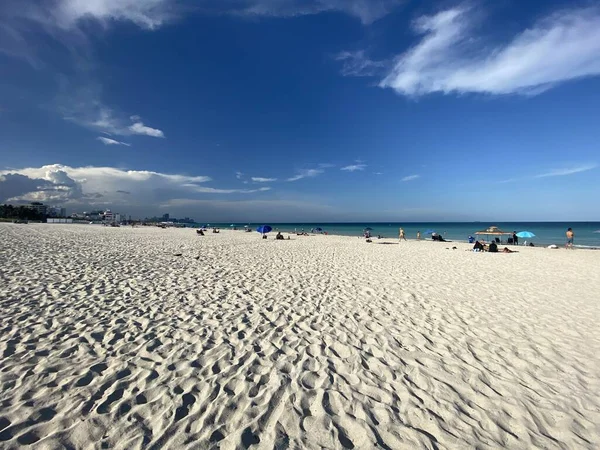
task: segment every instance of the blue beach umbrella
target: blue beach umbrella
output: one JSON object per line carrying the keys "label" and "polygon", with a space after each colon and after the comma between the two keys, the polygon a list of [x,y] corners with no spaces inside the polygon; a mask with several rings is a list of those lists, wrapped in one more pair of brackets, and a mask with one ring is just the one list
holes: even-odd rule
{"label": "blue beach umbrella", "polygon": [[529,231],[522,231],[518,233],[515,235],[519,238],[531,238],[535,237],[535,234]]}
{"label": "blue beach umbrella", "polygon": [[324,231],[323,230],[323,229],[319,227],[314,230],[318,232]]}
{"label": "blue beach umbrella", "polygon": [[267,225],[262,225],[257,228],[256,231],[262,234],[265,234],[270,232],[271,230],[272,232],[272,227]]}
{"label": "blue beach umbrella", "polygon": [[435,232],[435,231],[431,229],[427,229],[429,230],[425,231],[425,234],[431,234]]}

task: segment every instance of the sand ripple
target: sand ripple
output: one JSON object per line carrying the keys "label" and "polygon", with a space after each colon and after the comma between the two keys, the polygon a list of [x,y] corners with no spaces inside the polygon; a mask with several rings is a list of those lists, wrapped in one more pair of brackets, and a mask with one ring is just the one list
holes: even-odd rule
{"label": "sand ripple", "polygon": [[398,245],[368,245],[354,238],[313,237],[281,242],[259,240],[254,234],[228,232],[198,238],[192,231],[172,230],[0,224],[0,355],[0,448],[18,448],[25,445],[48,449],[75,448],[218,448],[222,449],[449,448],[590,448],[600,447],[600,403],[599,252],[563,252],[534,249],[511,255],[492,255],[446,250],[443,244],[409,242]]}

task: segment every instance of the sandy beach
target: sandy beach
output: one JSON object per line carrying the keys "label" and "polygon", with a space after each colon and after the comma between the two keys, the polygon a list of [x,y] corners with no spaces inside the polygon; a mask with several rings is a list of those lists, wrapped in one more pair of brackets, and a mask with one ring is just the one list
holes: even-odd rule
{"label": "sandy beach", "polygon": [[515,254],[469,253],[467,244],[385,240],[366,244],[363,239],[332,236],[293,237],[288,241],[262,240],[257,233],[225,231],[200,237],[193,230],[33,224],[0,224],[0,448],[11,449],[29,445],[33,448],[306,449],[414,449],[531,449],[599,449],[600,445],[600,251],[524,248]]}

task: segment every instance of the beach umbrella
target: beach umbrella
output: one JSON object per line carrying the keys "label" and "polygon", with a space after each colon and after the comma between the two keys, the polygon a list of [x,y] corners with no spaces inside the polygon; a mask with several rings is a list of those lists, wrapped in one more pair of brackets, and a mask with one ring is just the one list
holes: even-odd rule
{"label": "beach umbrella", "polygon": [[529,231],[522,231],[518,233],[515,235],[519,238],[531,238],[535,237],[535,234]]}
{"label": "beach umbrella", "polygon": [[270,232],[271,230],[272,232],[272,227],[271,227],[267,225],[262,225],[257,228],[256,231],[262,234],[265,234]]}
{"label": "beach umbrella", "polygon": [[483,230],[475,232],[476,235],[487,235],[496,236],[507,235],[511,235],[513,234],[509,232],[505,232],[499,229],[499,228],[495,226],[491,226],[484,230]]}
{"label": "beach umbrella", "polygon": [[318,232],[324,231],[323,230],[323,229],[319,227],[314,230]]}
{"label": "beach umbrella", "polygon": [[425,234],[431,234],[435,233],[435,231],[431,229],[427,229],[429,230],[425,231]]}

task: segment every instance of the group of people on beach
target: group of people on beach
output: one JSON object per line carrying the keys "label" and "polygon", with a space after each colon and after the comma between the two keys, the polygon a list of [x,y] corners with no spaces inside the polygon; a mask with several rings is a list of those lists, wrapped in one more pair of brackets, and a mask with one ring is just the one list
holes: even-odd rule
{"label": "group of people on beach", "polygon": [[473,251],[477,252],[481,252],[500,253],[498,252],[505,253],[513,253],[518,252],[505,247],[500,251],[499,251],[497,243],[493,241],[488,245],[480,242],[481,241],[476,241],[473,247]]}
{"label": "group of people on beach", "polygon": [[[435,232],[431,232],[432,241],[447,242],[443,237],[443,236]],[[403,228],[399,228],[399,241],[407,241],[405,231]],[[417,240],[421,240],[421,232],[417,230],[416,238]]]}
{"label": "group of people on beach", "polygon": [[[480,241],[476,241],[473,247],[473,251],[486,251],[494,253],[498,252],[498,247],[496,242],[491,242],[488,246]],[[574,231],[570,226],[566,232],[566,249],[574,249]],[[442,236],[432,231],[431,235],[433,241],[447,242]],[[399,228],[399,241],[407,241],[405,231],[403,228]],[[515,245],[519,244],[518,236],[516,232],[513,232],[512,239],[509,239],[509,244],[511,243]],[[367,239],[367,242],[371,242],[371,236],[370,229],[366,229],[363,236]],[[207,231],[206,228],[196,230],[196,234],[204,236],[204,231]],[[283,240],[284,238],[281,232],[277,232],[276,240]],[[308,236],[308,234],[303,230],[299,233],[295,230],[297,235],[302,236]],[[514,253],[507,247],[500,251],[506,253]],[[416,239],[421,241],[421,232],[417,230]],[[212,233],[219,233],[219,231],[216,227],[212,229]],[[469,237],[469,242],[473,242],[471,237]],[[248,227],[245,231],[251,231]],[[266,238],[264,234],[262,238]],[[382,236],[378,236],[378,238],[382,238]]]}

